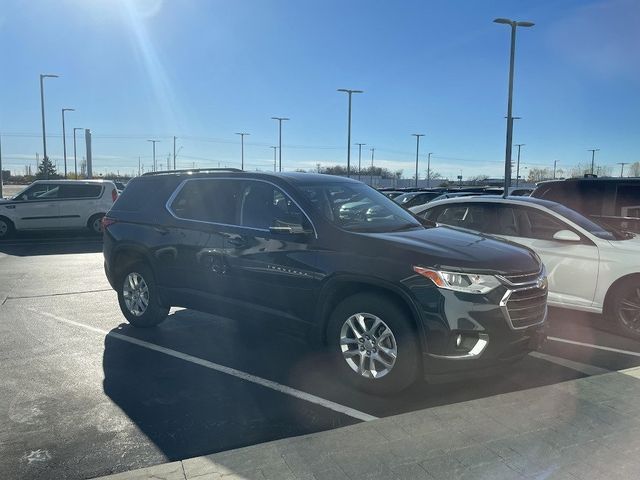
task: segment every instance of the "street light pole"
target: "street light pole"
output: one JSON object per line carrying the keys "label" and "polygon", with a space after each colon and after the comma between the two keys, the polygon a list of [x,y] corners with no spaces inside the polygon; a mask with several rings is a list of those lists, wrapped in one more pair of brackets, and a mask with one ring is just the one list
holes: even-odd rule
{"label": "street light pole", "polygon": [[623,176],[624,169],[624,165],[628,164],[628,162],[620,162],[617,164],[621,165],[621,169],[620,178],[624,177]]}
{"label": "street light pole", "polygon": [[374,160],[374,156],[375,148],[372,148],[370,149],[371,153],[371,161],[370,180],[370,186],[374,187],[373,186],[373,176]]}
{"label": "street light pole", "polygon": [[415,133],[411,135],[416,137],[416,155],[415,176],[415,186],[417,189],[418,185],[418,179],[419,175],[418,171],[419,161],[419,145],[420,137],[425,136],[424,134],[417,134]]}
{"label": "street light pole", "polygon": [[[46,142],[45,111],[44,102],[44,78],[58,78],[58,75],[52,74],[40,74],[40,86],[41,108],[42,128],[43,150],[43,160],[48,159],[47,155]],[[48,179],[48,167],[45,173],[46,179]]]}
{"label": "street light pole", "polygon": [[236,133],[236,135],[240,135],[241,139],[241,170],[244,170],[244,136],[246,135],[250,135],[249,133],[243,132],[239,132],[241,133]]}
{"label": "street light pole", "polygon": [[273,164],[274,172],[276,172],[277,166],[277,160],[276,155],[278,147],[276,146],[269,147],[273,149],[273,151],[274,159],[273,157],[274,162]]}
{"label": "street light pole", "polygon": [[348,127],[347,150],[347,176],[350,177],[350,168],[351,136],[351,122],[352,100],[352,94],[357,93],[364,93],[360,90],[346,89],[337,89],[338,92],[343,92],[348,94]]}
{"label": "street light pole", "polygon": [[68,111],[75,111],[75,109],[71,108],[62,108],[62,116],[63,138],[63,147],[64,169],[64,177],[66,180],[67,176],[67,164],[66,145],[66,141],[65,118],[65,112]]}
{"label": "street light pole", "polygon": [[427,177],[427,188],[430,188],[430,178],[431,174],[430,169],[430,162],[431,156],[433,152],[430,152],[429,151],[427,161],[428,159]]}
{"label": "street light pole", "polygon": [[83,130],[83,128],[79,127],[74,127],[73,130],[73,136],[74,156],[74,165],[75,177],[76,181],[78,179],[77,160],[76,139],[76,131],[79,130]]}
{"label": "street light pole", "polygon": [[161,142],[158,140],[147,140],[147,141],[152,143],[153,147],[153,170],[154,172],[157,171],[156,156],[156,143]]}
{"label": "street light pole", "polygon": [[520,157],[521,147],[525,145],[526,144],[517,144],[515,145],[518,149],[517,156],[516,183],[516,187],[519,186],[519,173]]}
{"label": "street light pole", "polygon": [[271,117],[271,119],[277,120],[279,124],[279,143],[278,147],[279,163],[279,170],[281,173],[282,169],[282,121],[287,121],[291,119],[284,117]]}
{"label": "street light pole", "polygon": [[356,146],[357,144],[359,148],[358,163],[358,179],[360,182],[361,176],[361,158],[362,146],[366,145],[366,143],[356,143]]}
{"label": "street light pole", "polygon": [[593,176],[594,172],[594,166],[595,156],[595,152],[601,150],[599,149],[589,149],[586,151],[590,151],[592,152],[591,167],[591,173]]}
{"label": "street light pole", "polygon": [[176,140],[177,138],[174,134],[173,139],[173,169],[176,170]]}
{"label": "street light pole", "polygon": [[509,72],[508,101],[507,118],[506,146],[505,151],[505,168],[504,191],[504,196],[508,195],[508,189],[510,185],[511,171],[512,142],[513,130],[512,102],[513,98],[513,84],[515,57],[516,33],[517,27],[532,27],[534,23],[526,21],[515,21],[504,18],[498,18],[493,21],[497,23],[509,25],[511,29],[510,65]]}

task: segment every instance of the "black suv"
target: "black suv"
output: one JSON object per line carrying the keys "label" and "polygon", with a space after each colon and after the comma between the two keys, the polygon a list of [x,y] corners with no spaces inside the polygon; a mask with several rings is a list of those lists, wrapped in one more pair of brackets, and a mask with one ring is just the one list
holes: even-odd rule
{"label": "black suv", "polygon": [[614,229],[629,231],[640,233],[640,178],[587,178],[564,179],[540,182],[530,196],[553,201],[562,204]]}
{"label": "black suv", "polygon": [[379,393],[399,390],[411,384],[420,373],[430,381],[489,371],[520,358],[541,344],[546,316],[546,276],[539,258],[532,251],[509,243],[447,227],[428,227],[378,191],[354,180],[324,175],[301,173],[266,174],[211,170],[147,174],[132,180],[104,219],[105,272],[118,297],[124,317],[135,327],[153,327],[164,320],[171,305],[199,310],[275,322],[283,328],[295,324],[303,326],[313,340],[323,342],[342,374],[362,388]]}

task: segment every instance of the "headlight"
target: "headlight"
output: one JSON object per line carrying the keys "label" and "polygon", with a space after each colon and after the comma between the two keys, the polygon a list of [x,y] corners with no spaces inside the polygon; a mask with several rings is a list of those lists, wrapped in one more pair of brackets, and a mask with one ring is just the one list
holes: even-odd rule
{"label": "headlight", "polygon": [[417,273],[431,280],[438,287],[455,291],[478,294],[485,294],[502,284],[494,275],[488,275],[472,273],[451,272],[434,270],[422,267],[414,266],[413,270]]}

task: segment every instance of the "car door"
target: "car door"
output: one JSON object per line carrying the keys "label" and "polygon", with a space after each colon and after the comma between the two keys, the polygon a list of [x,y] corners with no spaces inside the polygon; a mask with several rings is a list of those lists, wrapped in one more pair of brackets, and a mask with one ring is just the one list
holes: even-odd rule
{"label": "car door", "polygon": [[268,182],[260,180],[244,180],[239,202],[239,209],[236,228],[227,230],[225,242],[226,261],[228,265],[226,273],[232,284],[234,298],[240,303],[260,312],[294,320],[310,321],[309,306],[313,304],[314,292],[319,286],[321,276],[315,266],[315,251],[316,233],[309,219],[292,198],[280,188]]}
{"label": "car door", "polygon": [[100,184],[67,183],[60,185],[59,196],[59,208],[60,226],[70,228],[81,228],[86,226],[89,216],[97,211],[97,207],[104,187]]}
{"label": "car door", "polygon": [[[559,218],[537,208],[502,204],[496,205],[497,221],[487,228],[487,232],[524,245],[535,251],[541,258],[546,267],[549,283],[549,302],[557,306],[578,307],[588,307],[592,305],[597,284],[599,268],[599,252],[597,246]],[[581,238],[576,241],[563,241],[552,238],[556,233],[563,230],[570,230]]]}
{"label": "car door", "polygon": [[171,239],[171,246],[154,253],[162,260],[163,282],[174,295],[178,297],[181,303],[194,308],[217,313],[223,303],[228,303],[231,286],[226,275],[226,264],[224,258],[225,233],[235,216],[239,185],[230,180],[213,178],[188,179],[178,187],[168,203],[168,210],[174,218],[173,224],[164,230],[164,235]]}
{"label": "car door", "polygon": [[60,224],[58,196],[59,192],[59,184],[41,182],[33,185],[25,191],[16,199],[14,211],[15,227],[19,230],[59,228]]}

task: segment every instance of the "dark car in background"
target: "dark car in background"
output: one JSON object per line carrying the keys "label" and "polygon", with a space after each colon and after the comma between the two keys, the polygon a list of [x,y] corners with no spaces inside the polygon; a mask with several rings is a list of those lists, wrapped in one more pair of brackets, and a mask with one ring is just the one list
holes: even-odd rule
{"label": "dark car in background", "polygon": [[560,203],[600,223],[616,229],[640,233],[640,178],[576,178],[578,179],[552,180],[539,183],[530,196]]}
{"label": "dark car in background", "polygon": [[546,273],[538,256],[525,247],[446,227],[425,227],[417,218],[374,189],[354,180],[316,174],[294,173],[269,174],[229,171],[150,173],[132,180],[104,219],[105,274],[117,294],[122,313],[133,326],[152,327],[163,321],[172,305],[243,318],[256,318],[282,329],[304,328],[311,341],[324,344],[337,369],[347,380],[364,389],[378,393],[399,391],[420,376],[433,380],[475,375],[512,363],[540,345],[547,313]]}
{"label": "dark car in background", "polygon": [[414,206],[421,205],[427,203],[440,195],[440,192],[436,191],[420,191],[414,192],[405,193],[394,198],[393,199],[395,202],[404,208],[409,208]]}

